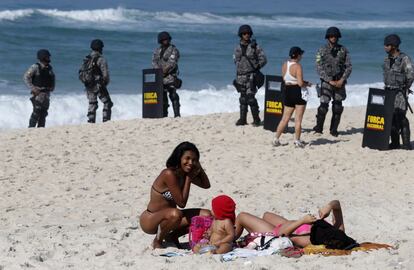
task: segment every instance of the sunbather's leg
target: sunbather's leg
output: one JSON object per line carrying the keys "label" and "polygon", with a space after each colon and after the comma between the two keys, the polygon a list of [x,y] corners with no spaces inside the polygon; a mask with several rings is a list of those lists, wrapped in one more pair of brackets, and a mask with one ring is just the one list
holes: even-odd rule
{"label": "sunbather's leg", "polygon": [[274,227],[273,225],[264,220],[260,218],[245,212],[241,212],[237,217],[235,222],[236,232],[235,239],[238,239],[241,235],[243,233],[243,229],[245,229],[249,232],[272,232]]}
{"label": "sunbather's leg", "polygon": [[265,212],[263,215],[263,220],[271,224],[275,227],[281,224],[283,224],[287,222],[288,220],[285,218],[276,214],[269,212]]}

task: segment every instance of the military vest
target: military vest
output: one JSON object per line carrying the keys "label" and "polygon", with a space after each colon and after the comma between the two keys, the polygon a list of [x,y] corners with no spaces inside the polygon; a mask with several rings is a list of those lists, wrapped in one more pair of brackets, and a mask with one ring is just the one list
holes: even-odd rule
{"label": "military vest", "polygon": [[236,53],[240,54],[240,61],[238,65],[237,66],[237,74],[240,75],[244,75],[252,73],[256,71],[255,66],[259,65],[258,57],[258,53],[257,48],[254,48],[251,44],[245,45],[239,44]]}
{"label": "military vest", "polygon": [[54,78],[52,70],[52,67],[49,65],[45,67],[42,67],[38,62],[37,64],[38,68],[38,72],[33,76],[32,81],[33,85],[42,88],[49,88],[53,86],[53,82]]}
{"label": "military vest", "polygon": [[324,47],[320,56],[321,58],[321,63],[325,72],[327,76],[332,77],[333,80],[339,80],[342,76],[346,68],[345,64],[347,55],[346,49],[342,45],[338,45],[332,48],[328,46]]}
{"label": "military vest", "polygon": [[[158,53],[159,59],[157,59],[157,62],[159,66],[164,67],[167,65],[168,65],[168,63],[173,54],[175,53],[177,54],[173,56],[177,58],[176,60],[174,57],[174,61],[178,61],[179,55],[179,54],[174,51],[176,51],[176,47],[174,45],[170,44],[171,45],[166,48],[161,48],[163,47],[158,48]],[[178,65],[172,70],[171,70],[169,74],[174,75],[178,73]]]}
{"label": "military vest", "polygon": [[392,58],[388,57],[385,58],[383,68],[384,74],[384,83],[386,88],[400,89],[402,90],[406,88],[407,76],[404,71],[404,60],[403,62],[404,57],[408,57],[403,53],[400,53],[396,58]]}

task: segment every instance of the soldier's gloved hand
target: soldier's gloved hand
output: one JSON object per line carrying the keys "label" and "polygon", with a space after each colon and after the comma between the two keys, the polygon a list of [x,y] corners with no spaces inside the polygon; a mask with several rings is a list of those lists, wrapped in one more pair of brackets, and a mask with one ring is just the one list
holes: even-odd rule
{"label": "soldier's gloved hand", "polygon": [[31,89],[31,93],[36,96],[41,92],[41,89],[38,87],[34,87]]}

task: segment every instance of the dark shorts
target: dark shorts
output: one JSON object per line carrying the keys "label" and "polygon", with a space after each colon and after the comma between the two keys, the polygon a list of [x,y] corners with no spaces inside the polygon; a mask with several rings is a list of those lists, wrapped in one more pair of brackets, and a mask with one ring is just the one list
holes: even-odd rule
{"label": "dark shorts", "polygon": [[306,101],[302,99],[301,88],[300,86],[296,85],[285,85],[285,100],[284,105],[290,107],[294,107],[297,105],[306,105],[307,102]]}

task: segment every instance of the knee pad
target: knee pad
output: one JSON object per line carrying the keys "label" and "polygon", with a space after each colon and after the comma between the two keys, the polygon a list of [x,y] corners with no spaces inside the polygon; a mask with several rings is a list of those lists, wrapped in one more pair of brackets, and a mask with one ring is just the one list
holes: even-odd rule
{"label": "knee pad", "polygon": [[332,110],[333,113],[336,114],[342,114],[342,113],[344,109],[343,105],[342,107],[342,102],[340,101],[333,101]]}
{"label": "knee pad", "polygon": [[40,112],[40,116],[43,117],[47,117],[48,115],[48,111],[47,110],[43,110]]}
{"label": "knee pad", "polygon": [[178,102],[179,102],[179,98],[178,94],[174,91],[174,92],[169,93],[169,97],[170,99],[173,103]]}
{"label": "knee pad", "polygon": [[247,104],[251,106],[258,106],[257,100],[254,95],[247,95]]}
{"label": "knee pad", "polygon": [[403,128],[408,128],[409,130],[409,122],[406,116],[404,115],[401,120],[401,124]]}
{"label": "knee pad", "polygon": [[247,105],[247,99],[245,95],[241,95],[239,99],[240,105]]}
{"label": "knee pad", "polygon": [[32,115],[31,113],[31,118],[35,119],[39,119],[41,115],[41,111],[39,110],[33,110]]}
{"label": "knee pad", "polygon": [[109,99],[108,101],[104,103],[104,110],[110,110],[113,106],[113,102]]}
{"label": "knee pad", "polygon": [[318,108],[318,114],[326,115],[328,111],[329,105],[328,103],[321,103],[319,107]]}
{"label": "knee pad", "polygon": [[89,111],[96,111],[98,108],[98,102],[91,102],[93,103],[89,103]]}

